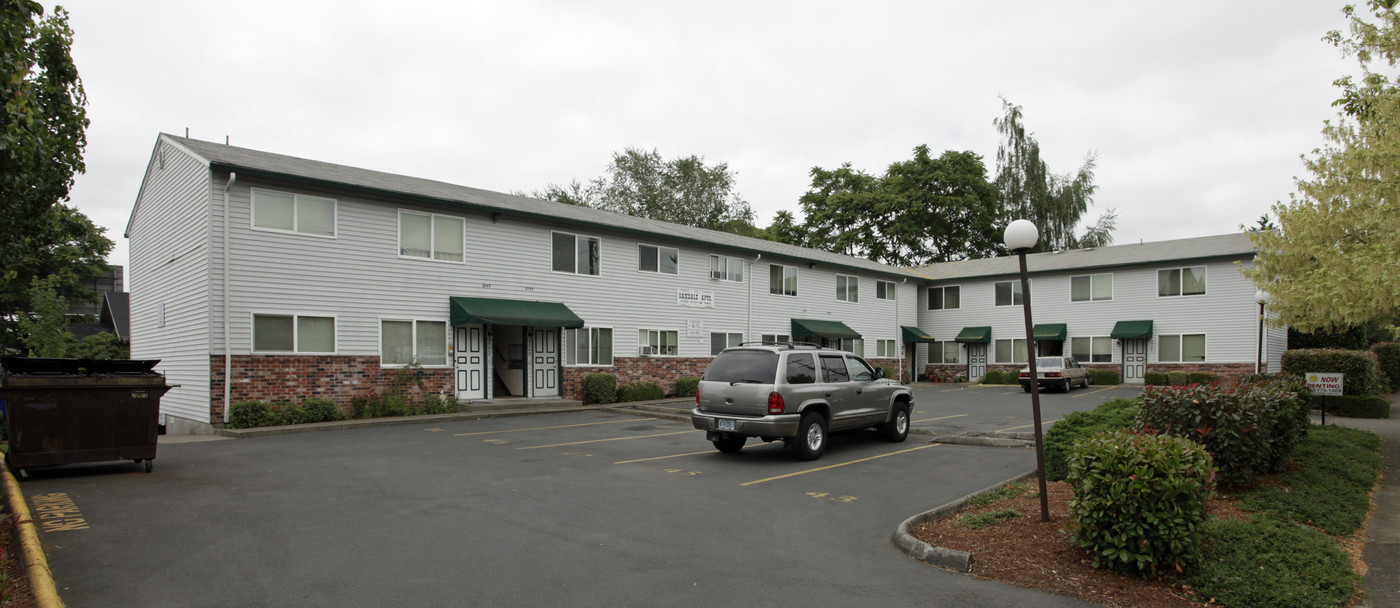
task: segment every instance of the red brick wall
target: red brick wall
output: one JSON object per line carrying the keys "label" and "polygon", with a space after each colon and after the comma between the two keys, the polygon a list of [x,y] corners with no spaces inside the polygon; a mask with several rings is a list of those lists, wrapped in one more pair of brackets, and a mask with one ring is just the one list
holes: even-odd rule
{"label": "red brick wall", "polygon": [[712,359],[711,357],[695,358],[663,357],[620,357],[614,359],[614,366],[563,367],[563,398],[581,400],[582,396],[583,378],[589,373],[606,373],[615,374],[619,384],[627,382],[655,382],[663,386],[669,394],[674,391],[675,378],[680,377],[701,377]]}
{"label": "red brick wall", "polygon": [[1215,364],[1203,363],[1187,363],[1183,364],[1173,363],[1154,363],[1147,366],[1147,372],[1156,372],[1167,373],[1173,371],[1198,372],[1209,372],[1217,374],[1222,381],[1238,381],[1242,376],[1254,373],[1255,362],[1248,363]]}
{"label": "red brick wall", "polygon": [[[299,401],[310,398],[321,398],[334,400],[344,410],[348,410],[351,397],[367,393],[372,389],[382,392],[393,384],[399,369],[381,368],[379,356],[287,355],[234,355],[232,365],[232,402],[251,400],[276,401]],[[211,421],[223,421],[224,356],[211,356]],[[432,393],[453,391],[453,371],[449,369],[421,369],[413,373],[421,372],[425,391]],[[411,396],[418,393],[417,382],[409,380],[406,385]]]}

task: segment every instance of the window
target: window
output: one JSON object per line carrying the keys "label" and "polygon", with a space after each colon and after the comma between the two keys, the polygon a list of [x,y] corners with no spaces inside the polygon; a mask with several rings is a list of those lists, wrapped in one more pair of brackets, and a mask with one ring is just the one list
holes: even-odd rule
{"label": "window", "polygon": [[864,340],[860,338],[855,339],[839,339],[838,349],[864,356]]}
{"label": "window", "polygon": [[951,310],[960,308],[960,286],[946,286],[944,287],[933,287],[928,289],[928,310]]}
{"label": "window", "polygon": [[1112,341],[1110,337],[1073,337],[1071,341],[1071,354],[1073,359],[1080,362],[1092,362],[1096,363],[1111,362],[1112,358]]}
{"label": "window", "polygon": [[770,294],[793,296],[797,296],[797,267],[777,264],[770,264]]}
{"label": "window", "polygon": [[641,329],[639,333],[639,354],[648,355],[673,356],[677,355],[678,331],[652,330]]}
{"label": "window", "polygon": [[848,369],[845,363],[845,357],[838,355],[823,355],[819,357],[825,381],[829,383],[840,382],[846,382],[850,380]]}
{"label": "window", "polygon": [[554,271],[559,272],[592,275],[600,275],[600,240],[595,237],[590,237],[558,232],[553,232],[552,237],[552,267]]}
{"label": "window", "polygon": [[1205,334],[1186,334],[1184,335],[1165,335],[1159,336],[1159,349],[1158,362],[1204,362],[1206,358]]}
{"label": "window", "polygon": [[711,254],[710,257],[711,278],[713,279],[736,282],[742,282],[744,273],[744,260],[738,257],[715,255]]}
{"label": "window", "polygon": [[583,327],[565,330],[565,365],[593,365],[608,366],[613,365],[613,349],[612,328]]}
{"label": "window", "polygon": [[674,248],[661,247],[643,244],[639,244],[638,270],[644,272],[653,272],[674,275],[678,274],[678,250]]}
{"label": "window", "polygon": [[1012,340],[995,340],[995,361],[999,363],[1023,363],[1027,362],[1027,352],[1025,339],[1016,339]]}
{"label": "window", "polygon": [[1019,281],[1003,281],[994,284],[995,302],[995,306],[1018,306],[1023,304],[1022,287]]}
{"label": "window", "polygon": [[447,322],[433,321],[381,320],[381,366],[401,366],[416,363],[423,366],[445,366],[447,362],[446,352],[447,336]]}
{"label": "window", "polygon": [[1076,302],[1113,300],[1113,274],[1099,274],[1071,277],[1071,301]]}
{"label": "window", "polygon": [[839,301],[854,302],[858,302],[858,277],[845,275],[836,275],[836,299]]}
{"label": "window", "polygon": [[895,340],[891,339],[881,339],[876,341],[877,345],[876,356],[879,357],[894,358],[899,356],[898,351],[898,347]]}
{"label": "window", "polygon": [[1158,295],[1162,297],[1171,296],[1179,296],[1202,295],[1206,294],[1206,270],[1205,266],[1189,267],[1158,270]]}
{"label": "window", "polygon": [[929,343],[928,348],[929,363],[955,364],[959,362],[960,345],[956,342],[952,341]]}
{"label": "window", "polygon": [[873,368],[862,359],[855,357],[847,357],[846,360],[848,373],[852,380],[860,382],[869,382],[875,380],[875,374]]}
{"label": "window", "polygon": [[790,342],[791,340],[790,335],[778,334],[761,334],[761,340],[763,344],[781,344]]}
{"label": "window", "polygon": [[418,213],[399,210],[399,256],[412,257],[454,262],[464,262],[464,222],[462,218],[431,214]]}
{"label": "window", "polygon": [[253,189],[252,194],[252,222],[253,228],[331,237],[335,237],[336,200],[308,195],[297,195]]}
{"label": "window", "polygon": [[742,333],[733,333],[711,332],[711,355],[717,355],[726,348],[730,347],[739,346],[742,342],[744,337]]}
{"label": "window", "polygon": [[331,317],[316,317],[310,316],[253,314],[253,351],[269,352],[335,353],[335,319]]}
{"label": "window", "polygon": [[796,353],[788,355],[786,366],[787,384],[806,384],[815,383],[816,379],[815,362],[813,356],[807,353]]}
{"label": "window", "polygon": [[884,281],[876,280],[876,298],[882,300],[892,300],[896,299],[896,283],[889,281]]}

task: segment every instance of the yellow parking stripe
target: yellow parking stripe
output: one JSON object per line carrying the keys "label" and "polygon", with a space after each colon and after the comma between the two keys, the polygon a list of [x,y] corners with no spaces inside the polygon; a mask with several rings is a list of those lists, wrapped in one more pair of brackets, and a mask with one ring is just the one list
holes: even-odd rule
{"label": "yellow parking stripe", "polygon": [[518,432],[544,430],[568,428],[598,425],[647,421],[656,420],[653,418],[632,418],[628,419],[589,423],[584,423],[567,425],[551,426],[515,429],[454,434],[454,436],[471,436]]}
{"label": "yellow parking stripe", "polygon": [[841,467],[873,460],[886,457],[939,446],[944,444],[938,443],[931,444],[899,451],[827,466],[804,470],[778,476],[742,483],[741,486],[748,486],[787,478]]}
{"label": "yellow parking stripe", "polygon": [[704,451],[655,457],[627,460],[614,462],[614,464],[625,464],[661,460],[679,457],[714,453],[713,449]]}
{"label": "yellow parking stripe", "polygon": [[915,423],[940,420],[959,417],[967,416],[970,414],[959,414],[957,415],[951,415],[933,418],[924,419],[911,421],[911,424]]}
{"label": "yellow parking stripe", "polygon": [[586,444],[634,439],[667,436],[698,432],[703,432],[698,429],[694,430],[666,433],[612,438],[582,441],[536,446],[528,446],[516,448],[519,450],[538,449],[544,448],[568,446]]}
{"label": "yellow parking stripe", "polygon": [[1110,386],[1097,390],[1083,393],[1074,397],[1075,398],[1080,398],[1086,396],[1091,395],[1110,390],[1117,388],[1116,386]]}

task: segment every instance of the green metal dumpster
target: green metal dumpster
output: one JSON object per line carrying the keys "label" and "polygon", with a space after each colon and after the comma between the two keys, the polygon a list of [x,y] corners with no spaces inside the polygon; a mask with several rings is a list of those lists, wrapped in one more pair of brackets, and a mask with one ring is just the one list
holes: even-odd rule
{"label": "green metal dumpster", "polygon": [[159,360],[98,360],[6,357],[0,359],[0,409],[3,413],[9,442],[8,464],[23,477],[27,467],[132,459],[150,473],[157,449],[159,400],[170,388],[163,375],[152,370]]}

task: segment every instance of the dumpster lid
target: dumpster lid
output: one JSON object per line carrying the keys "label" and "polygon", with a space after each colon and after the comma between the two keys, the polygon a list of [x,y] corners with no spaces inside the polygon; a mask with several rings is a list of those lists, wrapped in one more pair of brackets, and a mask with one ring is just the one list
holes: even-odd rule
{"label": "dumpster lid", "polygon": [[124,375],[129,376],[152,376],[160,374],[152,370],[161,360],[113,360],[57,358],[33,358],[9,356],[0,358],[0,367],[9,375],[42,376]]}

